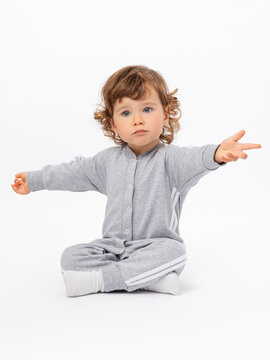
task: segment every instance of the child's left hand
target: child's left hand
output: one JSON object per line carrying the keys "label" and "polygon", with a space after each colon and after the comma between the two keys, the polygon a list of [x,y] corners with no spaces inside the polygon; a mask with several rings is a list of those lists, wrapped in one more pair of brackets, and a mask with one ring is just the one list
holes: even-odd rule
{"label": "child's left hand", "polygon": [[262,147],[263,146],[259,144],[245,143],[238,143],[237,141],[243,137],[245,133],[245,130],[240,131],[234,135],[224,140],[217,149],[214,157],[214,161],[218,163],[236,161],[240,158],[245,159],[248,157],[246,153],[243,152],[243,150],[253,149]]}

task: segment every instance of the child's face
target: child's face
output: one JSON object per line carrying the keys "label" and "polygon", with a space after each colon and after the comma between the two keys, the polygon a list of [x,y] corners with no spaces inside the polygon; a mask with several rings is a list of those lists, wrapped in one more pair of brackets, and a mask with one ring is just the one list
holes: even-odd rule
{"label": "child's face", "polygon": [[[162,132],[164,125],[168,126],[169,116],[168,112],[169,108],[169,104],[165,109],[167,112],[164,112],[159,96],[152,86],[148,86],[148,91],[143,99],[137,100],[133,100],[127,97],[122,98],[120,103],[118,99],[114,106],[112,127],[115,133],[118,133],[121,139],[125,141],[137,156],[150,149],[159,143],[159,137]],[[146,130],[145,132],[134,134],[139,130]]]}

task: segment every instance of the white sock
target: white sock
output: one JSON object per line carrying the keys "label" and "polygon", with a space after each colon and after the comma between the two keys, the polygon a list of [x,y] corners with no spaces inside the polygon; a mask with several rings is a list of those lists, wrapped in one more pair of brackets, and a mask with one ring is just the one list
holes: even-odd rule
{"label": "white sock", "polygon": [[104,290],[104,285],[102,273],[101,269],[90,271],[82,271],[62,270],[62,273],[64,280],[66,288],[66,293],[68,297],[79,296],[88,294],[92,293],[103,292]]}
{"label": "white sock", "polygon": [[158,292],[162,293],[166,293],[176,295],[180,293],[180,282],[179,277],[175,272],[171,272],[164,276],[154,283],[142,289],[142,290]]}

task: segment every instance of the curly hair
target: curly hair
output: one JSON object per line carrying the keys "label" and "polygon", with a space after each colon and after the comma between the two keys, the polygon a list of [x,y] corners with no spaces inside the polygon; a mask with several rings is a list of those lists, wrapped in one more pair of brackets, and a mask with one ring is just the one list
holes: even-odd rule
{"label": "curly hair", "polygon": [[178,90],[177,88],[173,91],[169,93],[167,84],[160,73],[142,65],[133,65],[121,68],[110,76],[103,87],[101,93],[102,104],[96,104],[99,106],[94,113],[94,119],[98,121],[101,126],[105,136],[112,138],[117,145],[125,145],[126,143],[113,130],[110,121],[113,117],[113,107],[117,100],[121,101],[122,97],[128,97],[134,100],[138,100],[144,97],[148,85],[152,85],[158,94],[164,110],[165,111],[166,106],[169,105],[169,121],[167,126],[164,125],[162,133],[159,138],[161,142],[169,144],[173,141],[175,133],[179,132],[180,126],[179,120],[183,114],[180,108],[180,103],[177,97],[173,96]]}

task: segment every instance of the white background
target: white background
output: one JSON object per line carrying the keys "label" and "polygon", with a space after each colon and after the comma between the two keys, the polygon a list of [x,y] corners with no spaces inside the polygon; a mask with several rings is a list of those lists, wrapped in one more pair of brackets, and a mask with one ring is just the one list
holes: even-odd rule
{"label": "white background", "polygon": [[[0,3],[0,60],[1,176],[0,325],[0,356],[4,359],[139,359],[158,359],[165,358],[221,360],[269,359],[270,292],[269,287],[269,199],[269,61],[269,2],[260,0],[198,1],[161,0],[145,1],[69,1],[65,0],[29,1],[10,0]],[[263,148],[246,151],[248,158],[231,163],[207,175],[190,192],[185,202],[180,223],[180,231],[187,247],[188,261],[182,275],[182,294],[175,296],[148,292],[95,294],[76,298],[67,298],[60,270],[60,255],[67,246],[100,238],[106,203],[106,196],[92,192],[74,193],[68,192],[42,191],[23,196],[16,194],[10,186],[17,172],[37,170],[48,164],[56,164],[71,160],[78,155],[89,156],[115,143],[105,136],[93,118],[102,87],[109,76],[125,65],[145,65],[162,73],[171,91],[177,88],[182,108],[181,129],[173,143],[177,145],[217,144],[242,129],[247,132],[240,142],[260,143]]]}

